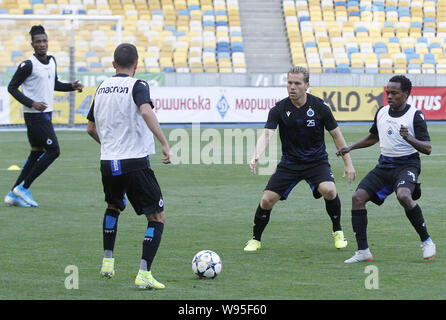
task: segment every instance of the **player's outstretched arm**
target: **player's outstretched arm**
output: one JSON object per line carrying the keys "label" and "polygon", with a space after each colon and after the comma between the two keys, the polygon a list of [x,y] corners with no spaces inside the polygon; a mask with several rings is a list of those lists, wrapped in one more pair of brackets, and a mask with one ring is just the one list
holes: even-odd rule
{"label": "player's outstretched arm", "polygon": [[165,156],[162,161],[165,165],[171,162],[170,157],[170,149],[167,141],[161,128],[157,118],[155,114],[152,109],[151,105],[147,103],[140,105],[140,109],[144,120],[149,128],[159,141],[162,147],[162,151]]}
{"label": "player's outstretched arm", "polygon": [[[347,176],[348,182],[350,184],[355,180],[356,174],[350,155],[346,153],[342,155],[342,156],[344,163],[344,170],[343,177]],[[338,127],[330,131],[329,132],[333,139],[335,145],[338,150],[347,146],[346,142],[341,131],[339,127]]]}
{"label": "player's outstretched arm", "polygon": [[336,154],[338,156],[342,156],[348,153],[353,150],[358,149],[369,147],[375,144],[379,141],[379,137],[377,135],[373,134],[369,134],[369,135],[353,144],[351,146],[347,146],[339,148]]}
{"label": "player's outstretched arm", "polygon": [[274,134],[276,130],[265,128],[263,132],[259,138],[256,145],[253,156],[250,162],[250,169],[253,174],[257,173],[256,172],[256,167],[260,156],[264,153],[266,149],[269,144],[271,138]]}

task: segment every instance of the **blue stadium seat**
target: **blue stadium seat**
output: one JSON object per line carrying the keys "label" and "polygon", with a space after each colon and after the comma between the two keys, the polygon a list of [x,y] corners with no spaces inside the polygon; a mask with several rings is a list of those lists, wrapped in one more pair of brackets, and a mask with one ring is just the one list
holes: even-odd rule
{"label": "blue stadium seat", "polygon": [[356,33],[361,32],[368,32],[368,29],[367,28],[363,26],[358,26],[360,27],[357,27],[355,31]]}
{"label": "blue stadium seat", "polygon": [[90,68],[102,68],[103,66],[101,62],[91,62],[90,64]]}
{"label": "blue stadium seat", "polygon": [[349,65],[345,64],[339,64],[336,69],[337,73],[349,73],[351,72],[350,67]]}
{"label": "blue stadium seat", "polygon": [[406,60],[408,64],[410,60],[415,59],[420,59],[420,55],[416,53],[407,53],[406,56]]}
{"label": "blue stadium seat", "polygon": [[174,35],[177,37],[184,36],[186,36],[187,32],[186,34],[186,31],[174,31]]}
{"label": "blue stadium seat", "polygon": [[228,42],[218,42],[217,45],[217,51],[220,52],[230,52],[230,46]]}
{"label": "blue stadium seat", "polygon": [[44,0],[31,0],[31,3],[32,5],[37,4],[43,4],[44,2]]}
{"label": "blue stadium seat", "polygon": [[163,67],[162,70],[163,72],[170,73],[175,72],[175,69],[172,67]]}
{"label": "blue stadium seat", "polygon": [[228,21],[216,21],[216,26],[226,26],[230,25],[228,23]]}
{"label": "blue stadium seat", "polygon": [[305,42],[304,44],[304,48],[307,48],[312,47],[317,48],[317,43],[315,42]]}
{"label": "blue stadium seat", "polygon": [[11,54],[11,61],[13,61],[15,57],[18,57],[23,56],[23,52],[21,51],[12,51]]}
{"label": "blue stadium seat", "polygon": [[399,7],[398,9],[398,13],[399,17],[410,17],[411,15],[409,7]]}
{"label": "blue stadium seat", "polygon": [[233,42],[232,45],[232,51],[235,52],[242,52],[244,51],[243,47],[243,43],[241,42]]}
{"label": "blue stadium seat", "polygon": [[429,46],[429,48],[430,50],[434,48],[441,48],[441,44],[439,43],[431,43]]}
{"label": "blue stadium seat", "polygon": [[82,66],[77,68],[77,72],[88,72],[89,71],[86,67]]}
{"label": "blue stadium seat", "polygon": [[299,25],[300,27],[300,23],[304,21],[311,21],[311,18],[308,16],[302,16],[298,18]]}
{"label": "blue stadium seat", "polygon": [[407,55],[412,54],[416,53],[415,52],[414,48],[404,48],[403,51],[403,53]]}
{"label": "blue stadium seat", "polygon": [[431,27],[426,27],[423,29],[423,33],[427,32],[430,33],[434,33],[435,35],[436,31],[435,28]]}
{"label": "blue stadium seat", "polygon": [[190,16],[190,14],[189,10],[178,10],[178,16]]}
{"label": "blue stadium seat", "polygon": [[371,67],[366,67],[365,69],[365,73],[370,74],[378,74],[379,72],[379,68]]}
{"label": "blue stadium seat", "polygon": [[34,13],[33,9],[25,9],[23,10],[23,14],[26,14],[24,15],[29,14],[33,14]]}
{"label": "blue stadium seat", "polygon": [[400,42],[398,37],[392,37],[388,39],[388,42],[391,43],[398,43]]}
{"label": "blue stadium seat", "polygon": [[383,2],[382,3],[380,2],[376,2],[376,0],[373,4],[373,12],[380,11],[385,11],[385,6]]}
{"label": "blue stadium seat", "polygon": [[376,42],[374,46],[374,52],[378,54],[385,53],[387,53],[387,47],[385,43],[383,42]]}
{"label": "blue stadium seat", "polygon": [[351,59],[351,57],[352,53],[356,53],[360,51],[359,50],[358,48],[348,48],[347,53],[349,59]]}
{"label": "blue stadium seat", "polygon": [[325,73],[336,73],[336,71],[337,73],[336,68],[325,68]]}
{"label": "blue stadium seat", "polygon": [[430,53],[426,53],[425,55],[424,53],[423,59],[424,63],[436,64],[435,55]]}
{"label": "blue stadium seat", "polygon": [[356,74],[364,74],[364,70],[363,68],[353,67],[355,68],[351,68],[351,73]]}
{"label": "blue stadium seat", "polygon": [[203,21],[203,27],[209,27],[207,26],[212,27],[216,26],[215,25],[215,22],[213,21]]}

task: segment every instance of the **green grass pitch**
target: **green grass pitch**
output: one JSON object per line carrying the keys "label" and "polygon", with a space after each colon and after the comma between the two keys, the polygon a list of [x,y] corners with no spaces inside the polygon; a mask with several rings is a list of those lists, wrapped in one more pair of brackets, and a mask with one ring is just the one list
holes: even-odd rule
{"label": "green grass pitch", "polygon": [[[376,164],[379,153],[378,146],[354,151],[352,157],[358,176],[351,187],[342,176],[343,161],[335,156],[335,148],[330,136],[325,138],[342,205],[342,225],[349,244],[346,249],[336,250],[333,245],[330,222],[322,199],[314,200],[305,181],[295,187],[288,200],[276,204],[262,240],[262,251],[246,254],[242,248],[251,235],[253,215],[269,176],[253,176],[247,164],[192,164],[162,165],[159,144],[151,163],[163,191],[167,220],[162,242],[152,268],[154,276],[167,285],[164,291],[138,291],[133,285],[139,266],[143,239],[147,224],[145,217],[137,217],[130,205],[120,216],[115,251],[116,277],[110,280],[102,279],[99,274],[102,258],[102,221],[105,208],[99,169],[99,146],[83,131],[57,131],[62,155],[31,187],[34,198],[41,206],[37,208],[0,207],[0,299],[125,299],[174,300],[317,299],[446,299],[445,249],[446,245],[445,195],[446,169],[446,125],[430,124],[429,129],[434,149],[430,156],[422,155],[422,197],[418,202],[423,210],[428,229],[437,247],[437,258],[427,262],[423,260],[418,236],[413,229],[393,193],[382,206],[368,205],[369,243],[376,261],[347,265],[342,262],[353,255],[356,245],[350,221],[351,197],[358,183]],[[10,165],[22,166],[29,150],[25,131],[4,132],[0,133],[0,195],[6,196],[19,171],[7,171]],[[215,280],[200,280],[190,271],[193,254],[203,249],[211,249],[219,254],[223,263],[222,273]],[[340,126],[349,144],[367,135],[370,125]],[[366,289],[366,265],[377,266],[379,289]],[[64,282],[71,273],[65,273],[66,266],[75,265],[79,273],[78,289],[67,289]],[[166,136],[174,129],[164,129]]]}

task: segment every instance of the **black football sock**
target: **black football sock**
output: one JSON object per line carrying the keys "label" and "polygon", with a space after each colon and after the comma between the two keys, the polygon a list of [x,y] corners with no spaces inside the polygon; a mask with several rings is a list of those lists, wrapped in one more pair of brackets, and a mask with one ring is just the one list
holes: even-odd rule
{"label": "black football sock", "polygon": [[359,250],[363,250],[368,248],[367,235],[367,222],[368,224],[367,216],[367,212],[366,208],[361,210],[352,210],[352,225],[355,236],[357,241],[358,249]]}
{"label": "black football sock", "polygon": [[253,238],[256,240],[260,241],[261,239],[262,234],[269,221],[270,217],[271,210],[266,210],[261,208],[259,203],[256,211],[254,219],[253,234]]}
{"label": "black football sock", "polygon": [[103,238],[104,258],[113,258],[113,253],[117,231],[119,211],[114,210],[110,209],[106,209],[104,216],[103,223]]}
{"label": "black football sock", "polygon": [[44,152],[45,151],[31,151],[24,165],[20,174],[15,183],[13,187],[14,188],[22,182],[28,175],[39,158]]}
{"label": "black football sock", "polygon": [[33,182],[33,181],[45,171],[54,161],[59,155],[59,148],[55,149],[47,150],[38,160],[32,168],[28,175],[24,180],[24,184],[23,187],[28,189]]}
{"label": "black football sock", "polygon": [[423,216],[422,211],[418,204],[415,207],[410,210],[406,210],[406,215],[409,220],[416,231],[420,237],[420,240],[424,242],[425,241],[429,238],[429,236],[424,220]]}
{"label": "black football sock", "polygon": [[164,227],[164,223],[152,221],[148,223],[147,231],[146,231],[143,243],[142,256],[140,268],[142,270],[149,271],[151,270],[151,266],[156,254],[161,241],[163,231]]}
{"label": "black football sock", "polygon": [[341,203],[339,198],[337,194],[336,199],[330,200],[323,199],[325,200],[326,210],[332,222],[333,227],[332,225],[333,232],[340,231],[342,230],[341,223]]}

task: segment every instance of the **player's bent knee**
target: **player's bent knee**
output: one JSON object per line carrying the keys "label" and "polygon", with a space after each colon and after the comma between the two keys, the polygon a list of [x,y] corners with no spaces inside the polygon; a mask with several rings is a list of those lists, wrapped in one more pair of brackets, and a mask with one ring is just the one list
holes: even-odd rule
{"label": "player's bent knee", "polygon": [[398,189],[396,196],[398,200],[403,206],[406,205],[410,205],[413,201],[410,189],[406,188],[402,188]]}
{"label": "player's bent knee", "polygon": [[161,212],[152,214],[147,214],[146,216],[148,221],[151,222],[157,222],[165,224],[166,222],[166,217],[164,213],[164,211]]}
{"label": "player's bent knee", "polygon": [[59,146],[56,147],[51,149],[46,152],[50,152],[52,156],[52,158],[56,159],[57,158],[60,156],[60,150]]}
{"label": "player's bent knee", "polygon": [[359,189],[353,194],[352,199],[352,201],[353,207],[362,206],[367,202],[369,198],[368,194],[365,190]]}
{"label": "player's bent knee", "polygon": [[108,214],[116,217],[118,217],[120,213],[119,207],[118,209],[115,205],[111,204],[108,204],[107,207],[106,211],[110,213]]}
{"label": "player's bent knee", "polygon": [[332,182],[331,181],[329,182],[324,182],[320,183],[317,189],[320,194],[327,200],[332,200],[336,198],[337,193],[336,189],[336,185]]}
{"label": "player's bent knee", "polygon": [[265,191],[264,195],[263,195],[261,200],[260,203],[261,208],[266,210],[270,210],[277,202],[280,198],[280,195],[279,195],[274,192],[269,191]]}

